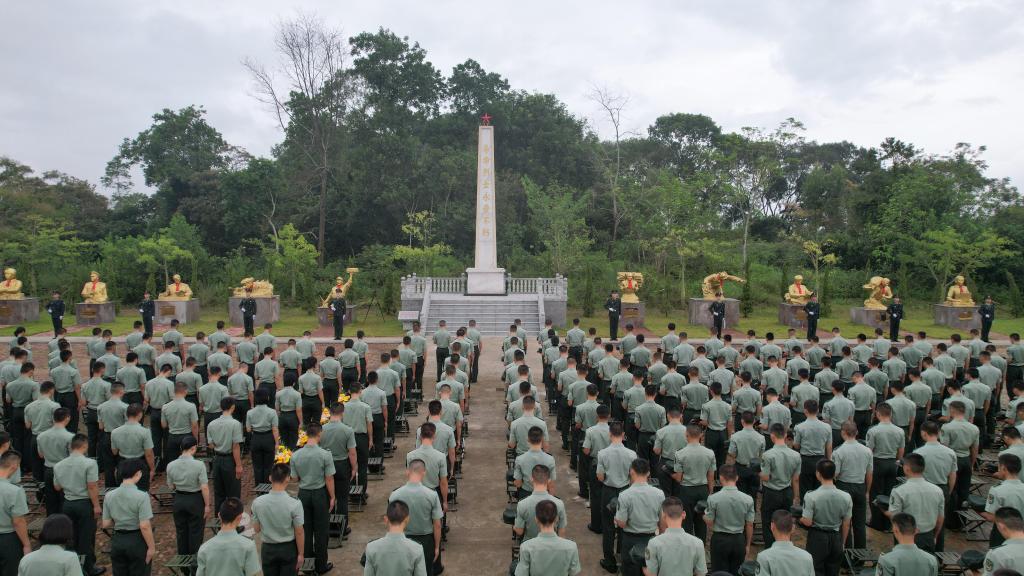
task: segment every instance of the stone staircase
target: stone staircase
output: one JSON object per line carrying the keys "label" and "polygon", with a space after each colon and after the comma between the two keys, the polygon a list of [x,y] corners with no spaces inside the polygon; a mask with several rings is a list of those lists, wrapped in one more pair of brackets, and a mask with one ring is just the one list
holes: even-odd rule
{"label": "stone staircase", "polygon": [[478,330],[485,336],[507,336],[509,326],[518,318],[529,335],[533,338],[539,331],[543,322],[542,311],[536,294],[497,296],[471,296],[452,294],[434,294],[430,299],[425,317],[421,318],[424,331],[428,336],[433,334],[440,320],[446,320],[449,331],[454,332],[459,326],[467,326],[470,319],[476,320]]}

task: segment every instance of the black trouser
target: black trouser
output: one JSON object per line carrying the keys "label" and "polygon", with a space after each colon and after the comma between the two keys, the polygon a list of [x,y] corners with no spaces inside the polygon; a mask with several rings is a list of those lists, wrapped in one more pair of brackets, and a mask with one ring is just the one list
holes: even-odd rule
{"label": "black trouser", "polygon": [[297,444],[299,428],[299,422],[297,414],[293,411],[282,411],[279,416],[279,431],[281,443],[293,451],[297,449]]}
{"label": "black trouser", "polygon": [[817,331],[817,316],[813,317],[808,317],[807,321],[807,332],[806,339],[809,340],[816,335]]}
{"label": "black trouser", "polygon": [[[206,384],[208,381],[208,366],[205,364],[195,366],[194,371],[200,376],[202,384]],[[192,395],[196,395],[193,391]]]}
{"label": "black trouser", "polygon": [[[615,563],[616,543],[616,535],[618,530],[614,522],[614,517],[615,513],[608,509],[609,503],[619,495],[625,487],[612,487],[604,484],[601,489],[601,494],[600,511],[602,519],[602,546],[603,556],[606,561]],[[618,549],[621,549],[621,540],[620,538]]]}
{"label": "black trouser", "polygon": [[[243,431],[245,430],[246,422],[246,416],[251,407],[248,398],[244,400],[236,399],[235,409],[233,413],[234,418],[241,424]],[[248,433],[243,432],[243,441],[247,446],[251,439]]]}
{"label": "black trouser", "polygon": [[582,346],[571,346],[568,350],[569,357],[576,360],[577,365],[582,365],[583,359],[583,350]]}
{"label": "black trouser", "polygon": [[113,576],[150,576],[152,566],[146,562],[146,557],[148,548],[140,530],[115,530],[111,538],[110,549],[110,557]]}
{"label": "black trouser", "polygon": [[[142,476],[136,485],[138,489],[147,492],[149,491],[151,470],[144,456],[143,456],[133,458],[119,457],[118,460],[136,460],[142,465]],[[119,487],[123,480],[118,473],[116,482]]]}
{"label": "black trouser", "polygon": [[51,320],[54,334],[55,338],[62,328],[63,324],[60,316],[51,316]]}
{"label": "black trouser", "polygon": [[269,474],[274,462],[276,448],[272,430],[260,432],[254,431],[250,451],[254,476],[254,485],[264,483],[270,483]]}
{"label": "black trouser", "polygon": [[899,339],[899,333],[900,319],[894,318],[891,315],[889,324],[890,328],[890,340],[896,343]]}
{"label": "black trouser", "polygon": [[623,425],[625,430],[625,434],[624,445],[636,452],[639,432],[635,425],[635,413],[626,413],[624,419]]}
{"label": "black trouser", "polygon": [[181,453],[181,443],[184,438],[191,435],[191,431],[183,434],[169,433],[166,434],[164,442],[164,469],[166,465],[178,458]]}
{"label": "black trouser", "polygon": [[318,573],[326,572],[327,558],[327,544],[329,528],[329,496],[325,487],[314,489],[299,489],[298,496],[304,510],[304,524],[307,528],[304,546],[304,555],[308,558],[315,558],[315,568]]}
{"label": "black trouser", "polygon": [[710,553],[711,563],[711,572],[724,571],[730,574],[738,574],[740,565],[745,561],[746,537],[744,533],[732,534],[720,532],[714,532],[711,537]]}
{"label": "black trouser", "polygon": [[[935,554],[936,550],[936,541],[934,528],[926,532],[918,532],[915,536],[915,545],[922,550],[931,554]],[[993,530],[993,532],[998,532],[998,530]],[[896,543],[895,538],[894,539],[894,543]]]}
{"label": "black trouser", "polygon": [[676,496],[678,490],[678,486],[672,476],[674,465],[674,461],[667,459],[663,453],[659,459],[655,473],[659,486],[663,492],[666,498]]}
{"label": "black trouser", "polygon": [[143,315],[142,320],[144,327],[144,333],[153,334],[153,316],[149,316]]}
{"label": "black trouser", "polygon": [[889,496],[896,485],[897,475],[897,467],[895,458],[874,458],[872,470],[872,487],[870,493],[870,505],[871,515],[870,526],[874,529],[881,531],[887,531],[891,526],[889,518],[884,515],[883,511],[873,504],[876,497],[880,495]]}
{"label": "black trouser", "polygon": [[406,534],[406,537],[416,542],[422,548],[424,557],[425,571],[427,576],[435,576],[434,556],[435,542],[433,533],[417,535]]}
{"label": "black trouser", "polygon": [[351,390],[351,384],[359,380],[359,370],[355,367],[351,367],[347,368],[343,368],[341,373],[342,379],[342,388],[347,395]]}
{"label": "black trouser", "polygon": [[323,393],[327,409],[332,407],[338,402],[338,398],[340,391],[339,382],[337,378],[325,378],[323,381]]}
{"label": "black trouser", "polygon": [[252,334],[254,331],[254,315],[243,315],[243,320],[244,332]]}
{"label": "black trouser", "polygon": [[99,459],[99,468],[104,472],[105,486],[109,487],[113,487],[117,485],[116,474],[117,465],[119,460],[118,457],[113,454],[111,446],[111,437],[109,432],[104,431],[100,432],[99,449],[98,455]]}
{"label": "black trouser", "polygon": [[201,492],[185,492],[177,491],[174,496],[173,509],[173,516],[175,527],[177,547],[177,555],[195,555],[203,541],[205,502]]}
{"label": "black trouser", "polygon": [[[54,471],[52,467],[44,466],[43,477],[44,487],[43,485],[45,505],[47,516],[60,513],[63,502],[62,496],[56,490],[54,486]],[[39,461],[44,460],[39,457]]]}
{"label": "black trouser", "polygon": [[344,312],[340,314],[336,313],[333,314],[333,318],[334,340],[343,340],[344,316]]}
{"label": "black trouser", "polygon": [[323,404],[319,396],[311,396],[303,394],[301,402],[302,402],[303,425],[308,428],[310,424],[315,423],[319,424],[321,419]]}
{"label": "black trouser", "polygon": [[471,370],[470,377],[470,383],[475,383],[478,381],[479,367],[479,360],[480,350],[479,346],[474,346],[474,355],[472,364],[470,370]]}
{"label": "black trouser", "polygon": [[603,483],[596,478],[596,457],[592,458],[588,456],[589,464],[588,474],[590,511],[590,523],[589,527],[599,532],[603,532],[603,516],[601,510]]}
{"label": "black trouser", "polygon": [[23,455],[23,460],[28,458],[30,465],[30,469],[33,475],[33,479],[37,482],[44,480],[44,459],[40,457],[38,452],[37,435],[31,432],[28,439],[29,447],[29,452]]}
{"label": "black trouser", "polygon": [[445,347],[445,348],[438,347],[435,349],[436,369],[436,377],[439,382],[441,380],[441,376],[443,372],[445,359],[449,356],[449,348]]}
{"label": "black trouser", "polygon": [[294,576],[298,573],[296,568],[298,553],[296,541],[292,541],[281,543],[271,543],[263,542],[261,550],[261,558],[262,572],[263,576]]}
{"label": "black trouser", "polygon": [[[395,428],[397,419],[398,403],[398,399],[396,394],[391,394],[386,397],[388,410],[386,437],[394,437]],[[377,447],[378,451],[382,451],[383,445]]]}
{"label": "black trouser", "polygon": [[713,325],[714,331],[717,337],[721,338],[722,336],[724,320],[721,316],[716,316],[713,321]]}
{"label": "black trouser", "polygon": [[765,487],[764,489],[761,510],[762,528],[763,534],[764,548],[769,549],[775,540],[770,528],[771,519],[773,514],[779,510],[789,510],[793,502],[793,490],[791,486],[780,490],[777,490]]}
{"label": "black trouser", "polygon": [[867,489],[865,483],[850,483],[838,481],[836,485],[839,489],[850,494],[852,501],[852,513],[851,528],[848,535],[846,546],[853,548],[866,548]]}
{"label": "black trouser", "polygon": [[359,367],[360,373],[359,380],[365,389],[366,383],[366,373],[367,375],[366,367],[367,365],[365,357],[361,357],[359,360]]}
{"label": "black trouser", "polygon": [[[570,439],[572,424],[572,409],[568,404],[567,397],[559,395],[558,420],[560,424],[560,428],[562,441],[562,450],[570,449]],[[638,433],[635,427],[632,426],[634,441]]]}
{"label": "black trouser", "polygon": [[[86,432],[89,442],[87,453],[89,457],[97,457],[98,451],[100,431],[98,421],[98,410],[87,407],[83,418],[86,428]],[[102,470],[103,464],[101,460],[99,464]]]}
{"label": "black trouser", "polygon": [[819,462],[824,459],[824,455],[801,455],[801,468],[799,480],[800,499],[803,503],[804,496],[808,491],[816,489],[819,485],[816,475],[816,467]]}
{"label": "black trouser", "polygon": [[123,400],[126,405],[138,404],[142,407],[144,399],[141,391],[131,391],[124,393]]}
{"label": "black trouser", "polygon": [[760,475],[748,465],[744,465],[737,462],[736,467],[738,475],[737,486],[738,490],[750,496],[753,500],[756,507],[757,497],[760,487]]}
{"label": "black trouser", "polygon": [[[590,495],[592,468],[592,459],[588,456],[582,453],[582,449],[580,446],[577,464],[578,478],[579,486],[578,495],[582,498],[588,499]],[[581,436],[583,431],[579,431]]]}
{"label": "black trouser", "polygon": [[959,529],[962,524],[955,511],[960,509],[969,496],[972,473],[971,461],[969,457],[958,457],[957,462],[958,468],[956,474],[956,481],[954,489],[949,500],[950,504],[948,508],[952,513],[946,516],[946,524],[952,529]]}
{"label": "black trouser", "polygon": [[153,451],[154,455],[157,459],[156,471],[159,473],[164,471],[168,462],[165,457],[165,449],[166,433],[161,424],[161,408],[149,408],[149,418],[150,432],[153,445]]}
{"label": "black trouser", "polygon": [[0,576],[18,576],[18,572],[19,564],[23,556],[23,546],[15,531],[10,533],[0,534]]}
{"label": "black trouser", "polygon": [[685,485],[680,485],[678,491],[678,495],[683,504],[686,515],[684,522],[684,528],[688,533],[692,534],[703,541],[706,539],[707,528],[702,515],[699,516],[694,509],[698,502],[705,500],[709,497],[708,485],[687,486]]}
{"label": "black trouser", "polygon": [[[579,463],[582,456],[582,443],[584,431],[575,427],[574,421],[571,428],[570,463],[570,467],[579,472],[582,477],[582,472],[580,472]],[[581,480],[579,491],[580,496],[585,496],[585,484]]]}
{"label": "black trouser", "polygon": [[288,377],[290,373],[295,378],[296,386],[297,388],[297,379],[300,374],[298,368],[284,368],[282,372],[282,382],[290,379]]}
{"label": "black trouser", "polygon": [[634,533],[623,530],[621,537],[622,539],[622,551],[621,555],[622,563],[622,572],[623,576],[643,576],[643,566],[633,563],[631,551],[634,547],[639,546],[645,548],[650,540],[654,537],[653,533],[648,534]]}
{"label": "black trouser", "polygon": [[843,558],[843,545],[839,531],[823,530],[819,528],[811,527],[808,531],[806,546],[806,550],[811,553],[815,575],[839,576]]}
{"label": "black trouser", "polygon": [[217,453],[214,459],[213,468],[214,510],[220,510],[221,505],[227,498],[232,497],[240,498],[241,492],[241,483],[235,474],[235,461],[232,453]]}
{"label": "black trouser", "polygon": [[993,320],[984,320],[983,318],[982,322],[981,335],[981,339],[986,342],[989,342],[989,336]]}
{"label": "black trouser", "polygon": [[216,412],[203,412],[203,429],[204,435],[208,435],[208,428],[211,423],[218,418],[222,416],[221,410]]}
{"label": "black trouser", "polygon": [[25,425],[24,412],[24,407],[13,407],[11,411],[11,427],[10,431],[12,442],[12,448],[16,450],[23,455],[20,466],[21,470],[23,474],[29,472],[31,468],[30,454],[28,453],[31,449],[30,433]]}
{"label": "black trouser", "polygon": [[370,455],[375,456],[383,456],[383,442],[385,435],[385,422],[383,413],[377,413],[372,415],[373,421],[373,434],[372,438],[374,447],[370,452]]}
{"label": "black trouser", "polygon": [[920,435],[921,428],[926,418],[924,407],[918,407],[915,412],[914,427],[915,433],[911,435],[911,437],[907,445],[906,451],[911,452],[922,445],[924,443]]}
{"label": "black trouser", "polygon": [[949,489],[947,484],[936,485],[942,490],[944,497],[944,520],[943,529],[935,535],[935,541],[933,551],[938,552],[944,551],[944,535],[949,522],[953,514]]}
{"label": "black trouser", "polygon": [[979,430],[979,448],[982,449],[989,447],[990,444],[990,440],[987,427],[987,417],[986,413],[982,407],[975,410],[972,421]]}
{"label": "black trouser", "polygon": [[80,555],[86,557],[82,566],[84,574],[90,575],[94,569],[96,560],[95,555],[96,521],[91,500],[87,498],[78,500],[63,500],[62,513],[69,517],[72,523],[74,535],[73,539],[75,551]]}
{"label": "black trouser", "polygon": [[74,434],[78,433],[80,415],[81,413],[78,407],[78,399],[73,390],[69,392],[59,393],[55,394],[55,400],[60,406],[69,410],[71,416],[69,424],[66,429]]}
{"label": "black trouser", "polygon": [[356,483],[364,488],[364,495],[368,487],[367,481],[368,473],[369,441],[368,433],[355,433],[356,450],[357,458],[357,476]]}
{"label": "black trouser", "polygon": [[334,512],[345,515],[349,515],[349,494],[352,478],[352,471],[350,462],[347,458],[342,460],[334,460],[335,472],[333,479],[335,490],[336,504]]}
{"label": "black trouser", "polygon": [[705,446],[714,452],[716,463],[716,470],[724,464],[727,450],[726,430],[716,430],[708,428],[705,432]]}
{"label": "black trouser", "polygon": [[610,340],[617,340],[617,335],[619,320],[619,316],[616,314],[609,314],[609,328]]}

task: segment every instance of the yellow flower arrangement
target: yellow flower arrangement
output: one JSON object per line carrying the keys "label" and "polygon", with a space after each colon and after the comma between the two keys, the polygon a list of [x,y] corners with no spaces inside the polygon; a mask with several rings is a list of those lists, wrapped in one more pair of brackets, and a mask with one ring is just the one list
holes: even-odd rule
{"label": "yellow flower arrangement", "polygon": [[341,403],[345,403],[349,401],[351,396],[343,392],[340,392],[338,396],[338,402]]}
{"label": "yellow flower arrangement", "polygon": [[307,441],[307,435],[305,431],[306,430],[300,430],[299,433],[298,437],[297,446],[301,447],[305,445]]}
{"label": "yellow flower arrangement", "polygon": [[330,419],[330,413],[329,409],[325,408],[322,410],[320,422],[322,424],[326,424]]}
{"label": "yellow flower arrangement", "polygon": [[275,463],[285,464],[289,463],[292,453],[287,447],[283,445],[278,445],[275,456]]}

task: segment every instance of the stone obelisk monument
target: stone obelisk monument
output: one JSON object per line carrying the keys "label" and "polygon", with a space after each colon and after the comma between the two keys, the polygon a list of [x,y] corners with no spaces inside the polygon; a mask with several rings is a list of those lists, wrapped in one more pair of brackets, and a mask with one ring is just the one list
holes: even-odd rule
{"label": "stone obelisk monument", "polygon": [[482,117],[482,124],[478,129],[478,154],[475,243],[475,266],[466,270],[467,279],[466,290],[468,295],[493,295],[506,293],[505,280],[505,269],[497,267],[496,246],[494,140],[494,127],[490,125],[490,116],[486,114]]}

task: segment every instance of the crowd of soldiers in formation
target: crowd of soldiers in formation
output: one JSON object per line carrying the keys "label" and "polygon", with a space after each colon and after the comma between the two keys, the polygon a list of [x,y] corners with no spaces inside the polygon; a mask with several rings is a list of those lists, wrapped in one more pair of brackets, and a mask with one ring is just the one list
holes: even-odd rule
{"label": "crowd of soldiers in formation", "polygon": [[[1024,487],[1018,479],[1024,454],[1024,349],[1015,333],[1004,357],[980,337],[933,344],[922,333],[899,346],[881,335],[847,342],[836,328],[829,342],[759,339],[752,332],[737,350],[728,335],[693,345],[672,326],[652,349],[628,324],[623,339],[606,343],[574,321],[563,340],[549,325],[537,338],[542,364],[543,403],[526,362],[529,342],[519,322],[512,326],[499,354],[506,385],[510,509],[504,514],[517,536],[511,573],[521,576],[580,573],[577,546],[564,538],[565,506],[553,493],[556,468],[542,407],[546,403],[579,482],[577,498],[590,508],[589,530],[602,535],[602,568],[625,575],[709,573],[704,549],[710,543],[710,573],[838,574],[847,549],[866,549],[866,526],[893,533],[896,546],[876,560],[881,574],[937,574],[946,531],[958,528],[958,511],[976,509],[994,525],[987,555],[962,554],[963,565],[984,574],[1014,574],[1024,569]],[[309,333],[278,354],[271,325],[234,343],[222,328],[187,345],[175,325],[155,343],[139,322],[120,352],[109,331],[97,330],[87,344],[90,378],[83,382],[71,346],[61,333],[48,343],[49,380],[39,383],[24,331],[16,331],[7,360],[0,362],[5,428],[0,447],[0,575],[101,574],[94,557],[97,523],[111,531],[110,558],[114,575],[149,574],[155,554],[150,493],[164,489],[173,499],[177,551],[198,575],[327,573],[329,517],[349,514],[349,494],[365,502],[369,461],[385,452],[407,400],[422,398],[424,358],[430,343],[417,325],[369,371],[362,333],[318,357]],[[362,559],[364,575],[440,574],[450,483],[461,457],[470,386],[476,379],[484,343],[472,322],[450,334],[442,321],[431,337],[437,363],[435,397],[406,462],[406,483],[389,496],[386,537],[368,543]],[[259,533],[261,549],[239,531],[245,516],[240,483],[245,454],[251,459],[254,486],[271,485],[250,504],[249,531]],[[32,551],[25,488],[36,489],[47,514]],[[970,491],[975,469],[999,479],[979,505]],[[763,550],[748,562],[759,498]],[[797,525],[807,528],[807,552],[791,544]],[[216,516],[218,535],[203,542],[203,526]],[[1000,449],[994,460],[979,458],[982,449]],[[297,480],[298,499],[285,490]],[[164,488],[150,486],[162,474]]]}
{"label": "crowd of soldiers in formation", "polygon": [[[589,530],[602,535],[602,568],[613,574],[707,574],[705,543],[710,547],[710,572],[717,574],[837,575],[843,567],[875,563],[877,574],[937,575],[945,562],[976,573],[1009,575],[1024,572],[1024,486],[1019,479],[1024,451],[1024,349],[1016,333],[1002,356],[974,330],[966,343],[959,335],[934,345],[923,332],[893,343],[877,329],[873,341],[862,333],[851,343],[836,328],[828,341],[796,339],[793,329],[781,344],[768,332],[762,342],[752,330],[743,344],[735,347],[729,334],[693,344],[673,326],[653,347],[628,324],[623,339],[608,343],[574,322],[562,339],[548,326],[537,339],[543,364],[542,384],[564,450],[580,480],[576,498],[590,508]],[[505,514],[520,537],[516,574],[575,574],[581,569],[552,543],[531,545],[539,527],[529,519],[540,501],[553,501],[557,507],[556,530],[565,530],[564,505],[551,492],[556,463],[548,453],[548,431],[526,360],[528,346],[522,328],[512,325],[503,345],[509,424],[510,499],[516,507]],[[961,520],[971,514],[992,524],[989,551],[944,555],[946,531],[964,529]],[[880,557],[867,550],[867,527],[893,534],[894,547]],[[764,549],[748,562],[758,508]],[[792,546],[793,527],[806,527],[806,551]],[[974,494],[975,485],[990,486],[986,497]],[[546,570],[534,570],[539,555],[547,561]],[[973,483],[975,471],[990,479]]]}

